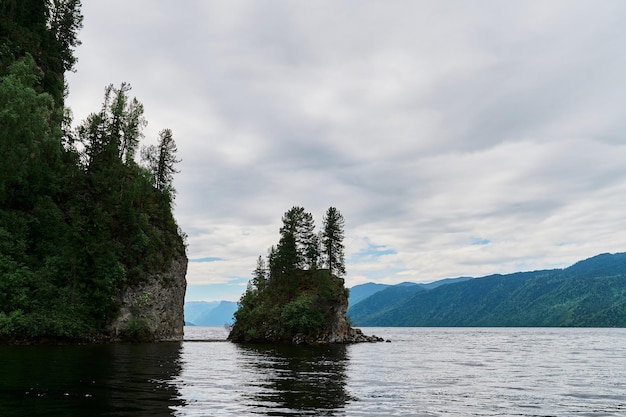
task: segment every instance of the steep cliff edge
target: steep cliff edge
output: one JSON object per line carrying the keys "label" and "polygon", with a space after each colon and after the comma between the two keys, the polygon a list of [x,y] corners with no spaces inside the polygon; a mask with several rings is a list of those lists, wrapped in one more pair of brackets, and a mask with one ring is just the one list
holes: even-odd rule
{"label": "steep cliff edge", "polygon": [[173,259],[170,269],[162,273],[153,274],[137,285],[127,287],[120,295],[119,300],[121,304],[118,317],[106,328],[112,340],[159,341],[173,341],[182,340],[184,323],[184,300],[186,288],[186,274],[188,261],[185,255]]}
{"label": "steep cliff edge", "polygon": [[372,342],[381,342],[383,339],[374,335],[369,336],[362,333],[360,329],[351,327],[347,319],[346,314],[348,307],[348,298],[344,295],[334,304],[330,315],[330,319],[324,331],[311,341],[315,344],[326,343],[349,343]]}

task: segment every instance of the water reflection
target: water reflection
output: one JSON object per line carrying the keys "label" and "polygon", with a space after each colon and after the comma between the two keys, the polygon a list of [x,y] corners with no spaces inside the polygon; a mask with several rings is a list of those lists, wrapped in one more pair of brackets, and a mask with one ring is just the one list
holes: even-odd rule
{"label": "water reflection", "polygon": [[171,381],[180,374],[180,343],[161,343],[157,344],[77,346],[42,346],[0,347],[0,415],[8,417],[15,416],[118,416],[138,415],[167,416],[173,415],[171,407],[181,404],[179,392]]}
{"label": "water reflection", "polygon": [[243,391],[244,402],[266,415],[336,415],[352,398],[346,389],[346,370],[348,362],[347,347],[343,345],[316,347],[270,345],[240,345],[240,367],[256,376],[248,381],[248,390]]}

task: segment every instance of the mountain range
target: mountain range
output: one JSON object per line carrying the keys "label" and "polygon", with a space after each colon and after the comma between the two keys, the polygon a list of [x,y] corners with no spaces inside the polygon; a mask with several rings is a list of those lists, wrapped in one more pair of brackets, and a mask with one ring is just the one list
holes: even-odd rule
{"label": "mountain range", "polygon": [[185,324],[199,326],[222,326],[232,324],[234,320],[233,315],[238,307],[237,302],[227,301],[214,301],[210,302],[198,301],[193,301],[184,303]]}
{"label": "mountain range", "polygon": [[381,286],[377,284],[366,284],[352,288],[356,302],[349,307],[348,314],[354,324],[360,326],[421,326],[425,327],[502,326],[554,327],[559,326],[584,327],[626,327],[626,253],[602,254],[576,263],[568,268],[517,273],[505,275],[496,274],[480,278],[462,278],[438,281],[427,285],[405,283],[391,286]]}
{"label": "mountain range", "polygon": [[[372,327],[385,326],[424,327],[608,327],[626,327],[626,253],[602,254],[576,263],[568,268],[492,275],[478,278],[464,277],[445,279],[426,284],[407,282],[394,285],[375,283],[362,284],[350,288],[348,316],[355,326]],[[187,324],[203,326],[221,326],[233,323],[233,315],[237,308],[237,303],[229,301],[189,302],[185,304],[185,320]]]}

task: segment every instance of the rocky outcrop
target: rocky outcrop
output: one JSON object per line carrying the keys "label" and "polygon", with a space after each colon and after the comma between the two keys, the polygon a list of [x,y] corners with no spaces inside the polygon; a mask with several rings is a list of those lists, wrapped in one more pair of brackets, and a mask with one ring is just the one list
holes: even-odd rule
{"label": "rocky outcrop", "polygon": [[349,323],[346,317],[346,313],[348,308],[348,300],[344,293],[336,302],[331,308],[329,316],[331,318],[328,322],[324,330],[316,337],[306,337],[303,335],[295,335],[291,342],[295,344],[315,344],[346,343],[381,342],[385,340],[374,335],[370,336],[365,335],[360,329],[352,328]]}
{"label": "rocky outcrop", "polygon": [[373,335],[369,336],[362,333],[361,329],[355,328],[351,328],[343,335],[331,334],[323,335],[318,338],[313,338],[302,335],[297,335],[292,339],[292,343],[298,345],[298,344],[321,345],[333,343],[341,343],[345,344],[360,343],[366,342],[367,343],[384,342],[383,338]]}
{"label": "rocky outcrop", "polygon": [[152,275],[138,285],[127,287],[120,296],[121,307],[118,316],[108,327],[109,334],[113,340],[166,341],[173,341],[182,340],[184,323],[184,300],[186,288],[186,276],[188,259],[184,256],[174,259],[169,269],[162,273]]}
{"label": "rocky outcrop", "polygon": [[297,270],[288,275],[271,278],[263,282],[260,288],[250,285],[240,301],[238,310],[235,314],[235,321],[227,339],[237,343],[277,343],[317,345],[322,344],[350,343],[383,341],[375,336],[366,336],[360,330],[351,328],[346,317],[348,305],[348,292],[345,288],[343,279],[334,275],[327,269]]}

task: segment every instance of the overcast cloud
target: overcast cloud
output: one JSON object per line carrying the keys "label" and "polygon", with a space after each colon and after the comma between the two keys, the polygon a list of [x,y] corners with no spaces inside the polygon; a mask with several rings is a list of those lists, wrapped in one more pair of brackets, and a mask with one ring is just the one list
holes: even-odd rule
{"label": "overcast cloud", "polygon": [[69,75],[70,93],[68,101],[77,123],[100,108],[105,84],[128,81],[147,112],[146,141],[154,140],[161,128],[172,128],[182,161],[177,179],[176,220],[189,237],[188,300],[239,299],[258,257],[278,241],[282,213],[297,204],[313,214],[319,226],[326,208],[336,206],[346,219],[347,286],[368,282],[426,282],[448,277],[473,276],[567,266],[578,260],[605,252],[626,251],[626,24],[626,3],[621,0],[451,1],[263,1],[83,0],[84,25],[78,55],[77,73]]}

